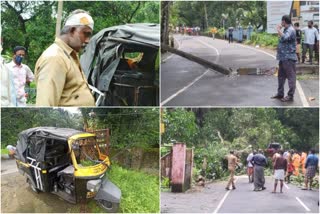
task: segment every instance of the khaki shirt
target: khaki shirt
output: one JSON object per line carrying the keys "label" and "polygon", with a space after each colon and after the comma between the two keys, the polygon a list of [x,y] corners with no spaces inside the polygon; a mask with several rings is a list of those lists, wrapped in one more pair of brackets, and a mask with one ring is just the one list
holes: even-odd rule
{"label": "khaki shirt", "polygon": [[37,91],[36,106],[95,106],[95,101],[80,65],[79,59],[76,52],[64,42],[60,38],[56,38],[54,44],[45,50],[36,63],[35,71],[35,75],[37,87]]}
{"label": "khaki shirt", "polygon": [[228,168],[235,169],[237,164],[238,164],[238,160],[236,156],[232,154],[228,154],[230,155],[227,155],[228,164]]}

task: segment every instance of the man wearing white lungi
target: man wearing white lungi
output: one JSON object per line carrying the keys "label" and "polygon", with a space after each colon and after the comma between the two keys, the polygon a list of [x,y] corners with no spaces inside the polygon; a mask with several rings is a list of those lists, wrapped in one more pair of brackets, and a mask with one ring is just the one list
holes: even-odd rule
{"label": "man wearing white lungi", "polygon": [[287,161],[283,156],[283,150],[279,151],[279,156],[275,158],[273,166],[274,170],[273,171],[274,179],[275,177],[274,189],[272,192],[272,193],[276,193],[277,186],[278,182],[279,179],[280,181],[280,193],[283,193],[282,188],[283,190],[283,183],[285,176],[287,168]]}

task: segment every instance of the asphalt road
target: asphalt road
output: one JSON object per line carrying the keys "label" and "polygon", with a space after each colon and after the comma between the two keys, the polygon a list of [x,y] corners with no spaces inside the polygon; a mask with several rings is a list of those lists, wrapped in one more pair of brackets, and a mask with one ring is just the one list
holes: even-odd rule
{"label": "asphalt road", "polygon": [[284,193],[279,193],[279,188],[276,194],[271,193],[273,185],[273,181],[272,177],[266,177],[266,190],[258,192],[253,192],[253,184],[249,184],[248,181],[247,176],[238,176],[236,182],[237,189],[226,191],[225,189],[226,182],[218,182],[210,184],[200,191],[183,193],[173,193],[167,192],[161,193],[161,212],[167,213],[170,212],[183,213],[181,212],[196,213],[202,212],[211,213],[319,213],[318,201],[319,201],[319,190],[304,191],[293,185],[287,185],[283,188]]}
{"label": "asphalt road", "polygon": [[[235,75],[227,76],[212,70],[210,70],[194,62],[173,54],[162,60],[161,69],[161,104],[164,106],[311,106],[298,80],[297,85],[297,89],[294,103],[284,103],[278,100],[269,99],[277,90],[277,77],[273,75]],[[230,44],[226,41],[199,36],[188,36],[176,35],[175,39],[178,49],[235,70],[239,68],[258,68],[265,72],[274,69],[278,63],[272,53],[235,43]],[[313,91],[318,92],[319,86],[315,79],[311,89],[311,96]],[[286,83],[285,89],[287,92],[288,88]]]}

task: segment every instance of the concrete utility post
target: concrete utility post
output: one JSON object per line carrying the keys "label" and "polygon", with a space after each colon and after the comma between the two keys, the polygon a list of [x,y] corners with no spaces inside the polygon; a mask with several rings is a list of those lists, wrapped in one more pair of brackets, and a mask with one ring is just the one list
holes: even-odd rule
{"label": "concrete utility post", "polygon": [[55,35],[57,38],[60,34],[61,25],[62,13],[63,5],[63,1],[61,0],[62,1],[58,1],[58,8],[57,15],[56,30]]}

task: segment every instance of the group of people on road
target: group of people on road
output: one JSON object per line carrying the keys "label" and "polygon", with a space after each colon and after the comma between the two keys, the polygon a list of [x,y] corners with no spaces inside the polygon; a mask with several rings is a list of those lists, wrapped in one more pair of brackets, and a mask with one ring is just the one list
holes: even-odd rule
{"label": "group of people on road", "polygon": [[[291,150],[285,152],[281,150],[274,153],[271,159],[272,164],[273,176],[275,180],[273,189],[271,193],[276,193],[279,180],[280,182],[280,193],[283,193],[283,189],[284,181],[290,182],[290,175],[298,176],[300,172],[300,165],[301,167],[301,171],[304,176],[304,182],[305,184],[302,190],[312,189],[312,183],[316,173],[319,162],[314,149],[311,149],[308,156],[305,152],[300,153],[296,151]],[[253,183],[254,187],[253,191],[261,191],[266,189],[265,185],[265,181],[264,168],[268,165],[268,161],[262,150],[252,151],[248,156],[246,160],[247,162],[247,174],[249,179],[249,183]],[[234,181],[235,171],[240,162],[239,158],[236,156],[234,151],[230,151],[230,154],[226,157],[228,161],[228,168],[230,175],[227,185],[225,189],[229,190],[231,185],[232,190],[236,189]]]}
{"label": "group of people on road", "polygon": [[37,61],[34,74],[28,66],[22,63],[27,53],[26,47],[18,46],[13,49],[13,60],[9,63],[5,64],[1,57],[1,68],[2,72],[1,85],[1,106],[26,106],[26,101],[27,95],[25,91],[25,86],[35,80],[37,87],[36,106],[95,106],[95,100],[92,94],[80,64],[79,55],[80,50],[88,44],[93,31],[94,21],[88,12],[79,9],[74,11],[68,16],[60,33],[55,39],[54,43],[45,50]]}
{"label": "group of people on road", "polygon": [[179,33],[184,35],[195,36],[199,36],[200,34],[200,27],[196,26],[191,27],[185,26],[176,26],[174,30],[174,33]]}
{"label": "group of people on road", "polygon": [[[299,23],[294,23],[294,28],[296,32],[296,47],[297,63],[301,63],[300,62],[313,65],[311,64],[313,64],[314,55],[316,60],[318,64],[319,62],[319,29],[317,24],[314,25],[313,21],[311,20],[309,21],[308,22],[308,26],[301,29]],[[309,55],[309,59],[310,60],[306,61],[306,54],[308,50]],[[302,62],[301,60],[300,53],[301,47],[302,45]],[[302,43],[301,44],[302,36],[303,35],[304,35],[304,39]]]}

